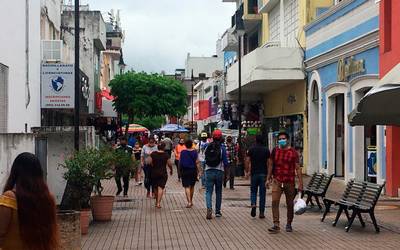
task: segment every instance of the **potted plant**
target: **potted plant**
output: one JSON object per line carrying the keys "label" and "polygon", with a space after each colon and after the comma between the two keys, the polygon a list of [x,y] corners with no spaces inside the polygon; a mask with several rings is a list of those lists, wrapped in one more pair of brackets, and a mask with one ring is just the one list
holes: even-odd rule
{"label": "potted plant", "polygon": [[72,157],[68,158],[63,166],[66,170],[63,178],[67,180],[67,184],[60,207],[63,210],[71,210],[80,211],[80,216],[81,234],[87,234],[88,232],[90,212],[90,207],[89,202],[95,181],[93,177],[92,170],[97,163],[98,155],[97,149],[85,149],[75,153]]}
{"label": "potted plant", "polygon": [[112,216],[112,211],[114,199],[114,196],[102,195],[103,188],[101,184],[102,180],[110,179],[114,176],[113,165],[115,157],[112,149],[108,147],[105,147],[99,150],[96,150],[95,159],[95,164],[91,165],[90,174],[93,179],[95,195],[90,198],[90,202],[92,211],[93,219],[96,221],[110,221]]}

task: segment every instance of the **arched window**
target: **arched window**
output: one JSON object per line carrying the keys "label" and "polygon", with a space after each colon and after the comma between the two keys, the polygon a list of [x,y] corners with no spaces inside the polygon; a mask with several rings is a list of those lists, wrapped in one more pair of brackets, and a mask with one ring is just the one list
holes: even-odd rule
{"label": "arched window", "polygon": [[314,81],[313,80],[312,91],[312,102],[318,102],[319,100],[319,93],[318,84]]}

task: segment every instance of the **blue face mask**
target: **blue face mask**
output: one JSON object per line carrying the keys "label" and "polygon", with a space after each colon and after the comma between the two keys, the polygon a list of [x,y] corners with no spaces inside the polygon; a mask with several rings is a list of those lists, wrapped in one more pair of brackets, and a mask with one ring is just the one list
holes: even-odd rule
{"label": "blue face mask", "polygon": [[280,147],[286,147],[287,145],[287,139],[281,139],[277,141],[279,142],[278,143]]}

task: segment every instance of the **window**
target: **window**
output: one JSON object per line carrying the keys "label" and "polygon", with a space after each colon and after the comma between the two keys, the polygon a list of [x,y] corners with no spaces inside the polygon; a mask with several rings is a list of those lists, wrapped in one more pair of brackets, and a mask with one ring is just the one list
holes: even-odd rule
{"label": "window", "polygon": [[269,20],[269,37],[270,41],[280,41],[280,8],[278,4],[277,6],[272,9],[268,16]]}
{"label": "window", "polygon": [[319,100],[319,92],[318,85],[314,80],[312,90],[312,102],[318,102]]}
{"label": "window", "polygon": [[299,5],[297,0],[288,0],[284,2],[285,13],[284,20],[284,37],[286,38],[286,42],[287,46],[292,47],[297,47],[297,40],[296,42],[298,31],[298,20],[299,22],[298,13],[298,5]]}
{"label": "window", "polygon": [[8,71],[9,71],[8,67],[0,63],[0,133],[6,133],[7,131],[7,126],[8,106]]}

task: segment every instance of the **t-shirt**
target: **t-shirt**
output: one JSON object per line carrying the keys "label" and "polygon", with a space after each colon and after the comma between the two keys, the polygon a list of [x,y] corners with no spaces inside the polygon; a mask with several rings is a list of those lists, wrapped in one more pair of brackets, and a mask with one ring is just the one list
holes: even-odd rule
{"label": "t-shirt", "polygon": [[133,149],[133,153],[135,157],[136,160],[140,160],[142,148],[139,147],[139,148],[134,147]]}
{"label": "t-shirt", "polygon": [[149,164],[150,160],[149,158],[152,152],[154,152],[158,150],[157,144],[152,147],[148,146],[150,145],[145,145],[142,150],[141,155],[145,160],[145,164]]}
{"label": "t-shirt", "polygon": [[175,149],[175,158],[176,160],[180,160],[180,155],[182,151],[186,149],[185,145],[178,144]]}
{"label": "t-shirt", "polygon": [[251,175],[260,174],[267,174],[267,162],[270,156],[270,153],[267,147],[260,145],[256,145],[254,146],[248,150],[248,156],[250,157],[251,163]]}
{"label": "t-shirt", "polygon": [[192,168],[190,169],[196,168],[196,162],[198,158],[198,154],[196,150],[183,150],[181,153],[180,157],[180,161],[179,163],[182,168]]}
{"label": "t-shirt", "polygon": [[165,150],[172,150],[173,143],[171,139],[167,137],[162,141],[165,143]]}
{"label": "t-shirt", "polygon": [[156,151],[152,153],[151,152],[152,164],[152,177],[157,176],[167,176],[167,170],[166,168],[169,157],[168,153]]}
{"label": "t-shirt", "polygon": [[207,147],[208,143],[206,142],[200,141],[198,145],[198,151],[199,155],[198,157],[200,162],[205,162],[205,151]]}

